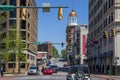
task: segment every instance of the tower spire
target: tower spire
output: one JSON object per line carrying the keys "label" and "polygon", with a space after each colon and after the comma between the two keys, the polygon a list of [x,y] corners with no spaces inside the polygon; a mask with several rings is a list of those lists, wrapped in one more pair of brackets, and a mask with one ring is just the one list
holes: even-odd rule
{"label": "tower spire", "polygon": [[77,13],[73,10],[69,13],[68,24],[69,25],[77,25]]}

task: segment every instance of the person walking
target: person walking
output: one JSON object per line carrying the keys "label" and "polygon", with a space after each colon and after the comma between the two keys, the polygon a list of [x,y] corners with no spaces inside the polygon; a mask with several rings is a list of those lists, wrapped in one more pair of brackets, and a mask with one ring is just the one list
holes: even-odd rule
{"label": "person walking", "polygon": [[2,66],[0,70],[1,74],[1,78],[3,75],[3,68]]}
{"label": "person walking", "polygon": [[45,68],[43,65],[41,71],[43,73]]}

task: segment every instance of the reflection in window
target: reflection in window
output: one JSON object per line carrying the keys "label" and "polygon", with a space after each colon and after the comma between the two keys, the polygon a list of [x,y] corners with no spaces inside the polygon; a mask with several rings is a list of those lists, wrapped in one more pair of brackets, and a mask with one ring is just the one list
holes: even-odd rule
{"label": "reflection in window", "polygon": [[26,31],[21,31],[22,40],[26,40]]}
{"label": "reflection in window", "polygon": [[15,63],[8,63],[8,68],[15,68],[15,66],[16,68]]}
{"label": "reflection in window", "polygon": [[25,68],[25,63],[21,63],[20,66],[21,68]]}
{"label": "reflection in window", "polygon": [[16,8],[14,11],[10,11],[10,18],[16,18]]}
{"label": "reflection in window", "polygon": [[26,29],[26,21],[25,20],[21,20],[20,23],[21,30],[22,29]]}
{"label": "reflection in window", "polygon": [[11,29],[15,29],[16,27],[16,20],[9,20],[9,26],[10,24],[9,28]]}

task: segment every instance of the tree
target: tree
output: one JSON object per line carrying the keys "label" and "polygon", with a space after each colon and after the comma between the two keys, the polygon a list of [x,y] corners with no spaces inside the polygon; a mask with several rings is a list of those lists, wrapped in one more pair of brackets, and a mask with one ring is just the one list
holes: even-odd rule
{"label": "tree", "polygon": [[53,45],[53,57],[58,58],[60,57],[58,53],[58,51]]}
{"label": "tree", "polygon": [[[22,61],[26,61],[26,57],[24,53],[23,54],[24,49],[24,45],[25,45],[23,41],[22,40],[22,36],[19,31],[19,33],[16,33],[16,27],[15,26],[17,25],[13,25],[8,28],[10,28],[9,33],[9,34],[6,33],[5,35],[0,38],[4,44],[3,46],[2,44],[1,55],[0,55],[2,58],[6,63],[6,65],[8,61],[11,62],[13,62],[13,72],[14,74],[15,62],[18,61],[19,61],[18,64],[18,72],[20,72],[20,63],[19,62]],[[3,33],[0,34],[1,35],[3,35]]]}
{"label": "tree", "polygon": [[65,49],[61,51],[62,56],[66,61],[67,57]]}

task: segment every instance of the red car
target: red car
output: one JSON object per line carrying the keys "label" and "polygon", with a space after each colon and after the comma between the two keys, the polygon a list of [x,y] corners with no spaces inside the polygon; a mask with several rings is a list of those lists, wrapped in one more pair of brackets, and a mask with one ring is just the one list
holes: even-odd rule
{"label": "red car", "polygon": [[43,72],[43,74],[47,74],[45,75],[50,74],[52,75],[53,72],[52,69],[48,68],[45,68]]}

